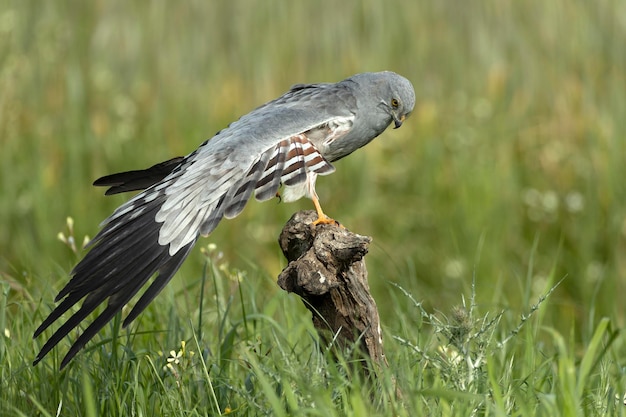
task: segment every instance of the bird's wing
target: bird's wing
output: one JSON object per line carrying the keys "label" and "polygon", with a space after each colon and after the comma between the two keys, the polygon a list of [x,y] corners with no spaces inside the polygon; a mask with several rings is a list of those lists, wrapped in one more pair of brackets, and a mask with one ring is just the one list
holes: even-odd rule
{"label": "bird's wing", "polygon": [[131,300],[153,275],[158,274],[136,303],[124,322],[125,327],[147,306],[169,281],[189,253],[200,234],[208,235],[223,217],[231,218],[239,214],[254,191],[258,200],[272,198],[281,183],[292,185],[304,182],[308,171],[324,175],[334,170],[320,150],[330,142],[346,134],[351,128],[355,109],[354,100],[349,90],[339,84],[296,86],[281,97],[258,108],[232,124],[185,158],[165,177],[120,207],[102,224],[103,228],[89,244],[90,250],[71,272],[71,279],[54,300],[59,304],[34,333],[35,338],[77,303],[84,299],[79,309],[47,341],[35,359],[34,365],[101,304],[107,300],[107,306],[93,322],[82,332],[61,363],[62,369],[89,340]]}
{"label": "bird's wing", "polygon": [[171,159],[154,165],[144,170],[136,170],[123,172],[105,176],[94,181],[93,185],[98,186],[105,186],[110,187],[105,193],[105,195],[111,195],[125,192],[143,190],[161,181],[171,173],[184,159],[184,157],[176,157]]}

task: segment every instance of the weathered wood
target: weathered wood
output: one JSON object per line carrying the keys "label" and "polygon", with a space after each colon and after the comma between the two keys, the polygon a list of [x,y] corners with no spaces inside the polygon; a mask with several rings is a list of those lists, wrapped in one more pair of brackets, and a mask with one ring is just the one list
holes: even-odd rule
{"label": "weathered wood", "polygon": [[340,226],[331,224],[311,225],[317,218],[315,211],[302,211],[293,215],[284,227],[279,239],[280,246],[289,263],[278,277],[278,285],[286,291],[295,293],[301,297],[305,305],[312,313],[313,323],[324,342],[348,351],[356,346],[361,353],[369,356],[374,364],[388,366],[383,350],[379,316],[375,302],[370,293],[364,257],[367,253],[372,238],[355,234]]}

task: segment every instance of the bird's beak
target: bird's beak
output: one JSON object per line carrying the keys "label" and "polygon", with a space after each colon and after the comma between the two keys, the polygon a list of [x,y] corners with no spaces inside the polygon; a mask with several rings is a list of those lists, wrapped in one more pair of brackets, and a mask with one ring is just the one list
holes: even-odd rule
{"label": "bird's beak", "polygon": [[395,114],[393,117],[395,129],[399,128],[402,124],[404,121],[406,117],[405,115],[400,116],[399,119]]}

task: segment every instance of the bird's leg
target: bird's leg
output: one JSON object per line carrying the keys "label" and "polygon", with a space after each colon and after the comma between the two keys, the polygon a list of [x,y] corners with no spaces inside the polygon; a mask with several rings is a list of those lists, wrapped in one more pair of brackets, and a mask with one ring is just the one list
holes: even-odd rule
{"label": "bird's leg", "polygon": [[320,224],[331,224],[345,228],[339,222],[331,218],[324,214],[321,207],[317,193],[313,192],[311,197],[317,212],[318,218],[314,221],[312,223],[313,226],[316,226]]}
{"label": "bird's leg", "polygon": [[320,204],[319,199],[315,190],[315,182],[316,176],[313,175],[307,178],[307,182],[308,194],[312,200],[316,210],[318,217],[312,224],[314,226],[321,224],[332,224],[337,225],[343,227],[340,223],[333,219],[325,215],[322,209]]}
{"label": "bird's leg", "polygon": [[319,224],[338,224],[338,222],[331,218],[325,215],[323,212],[320,204],[317,195],[313,195],[312,198],[318,217],[312,224],[315,226]]}

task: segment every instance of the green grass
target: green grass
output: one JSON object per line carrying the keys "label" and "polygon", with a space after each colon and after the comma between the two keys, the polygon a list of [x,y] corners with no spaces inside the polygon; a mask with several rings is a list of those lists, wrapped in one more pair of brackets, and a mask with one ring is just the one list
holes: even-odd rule
{"label": "green grass", "polygon": [[[40,2],[8,1],[0,5],[0,276],[0,331],[0,414],[13,415],[121,415],[214,415],[229,408],[237,415],[622,415],[625,408],[616,398],[626,393],[624,339],[626,254],[626,7],[620,0],[480,1],[295,2],[238,0],[226,2]],[[391,69],[411,79],[419,97],[415,111],[401,129],[392,131],[338,164],[336,173],[317,182],[325,211],[356,232],[375,238],[367,260],[372,290],[380,309],[390,369],[376,381],[365,381],[320,351],[308,316],[296,297],[281,293],[274,280],[285,263],[275,242],[282,226],[294,211],[311,206],[309,201],[287,204],[251,202],[239,218],[224,223],[198,246],[218,245],[209,255],[195,249],[173,281],[128,331],[109,325],[63,373],[57,370],[66,342],[34,369],[29,365],[43,341],[30,339],[81,253],[58,241],[59,231],[74,237],[79,247],[84,235],[94,236],[101,220],[128,197],[105,197],[89,184],[103,174],[148,166],[176,155],[183,155],[242,114],[285,91],[294,82],[338,81],[355,72]],[[186,351],[177,364],[167,367],[170,350],[179,351],[184,339]],[[76,221],[70,234],[65,223],[69,215]],[[403,397],[395,397],[394,379]]]}

